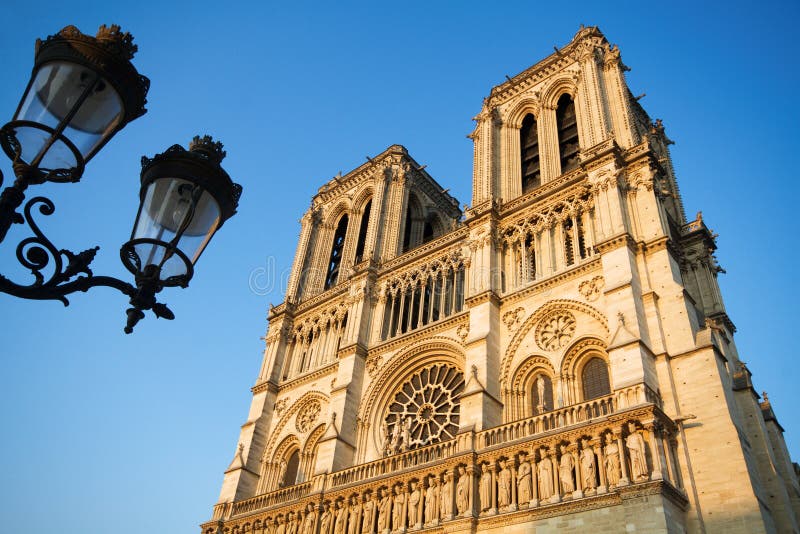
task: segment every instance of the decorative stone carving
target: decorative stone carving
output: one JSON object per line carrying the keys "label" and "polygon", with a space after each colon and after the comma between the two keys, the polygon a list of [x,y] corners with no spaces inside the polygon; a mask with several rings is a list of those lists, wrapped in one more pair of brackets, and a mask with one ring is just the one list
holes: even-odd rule
{"label": "decorative stone carving", "polygon": [[593,490],[597,487],[596,478],[596,464],[594,452],[592,450],[589,440],[583,440],[583,447],[580,456],[580,461],[582,476],[582,484],[585,490]]}
{"label": "decorative stone carving", "polygon": [[520,462],[517,474],[517,493],[519,505],[527,504],[532,498],[532,483],[531,479],[532,469],[526,453],[522,452],[520,455]]}
{"label": "decorative stone carving", "polygon": [[332,513],[330,509],[330,505],[326,502],[323,506],[323,512],[320,518],[320,534],[328,534],[330,533],[332,518]]}
{"label": "decorative stone carving", "polygon": [[596,276],[590,280],[581,282],[578,289],[582,296],[588,301],[594,301],[598,299],[601,291],[605,284],[603,276]]}
{"label": "decorative stone carving", "polygon": [[462,343],[465,343],[467,337],[469,333],[469,325],[467,324],[463,324],[465,325],[461,325],[456,329],[456,333]]}
{"label": "decorative stone carving", "polygon": [[482,512],[488,512],[492,507],[492,474],[488,463],[484,463],[482,466],[482,473],[480,479],[480,508]]}
{"label": "decorative stone carving", "polygon": [[284,398],[277,401],[274,406],[274,410],[277,416],[280,418],[287,407],[288,401],[286,398]]}
{"label": "decorative stone carving", "polygon": [[349,513],[348,534],[359,534],[359,517],[361,513],[362,506],[357,497],[352,495],[350,502]]}
{"label": "decorative stone carving", "polygon": [[459,476],[456,488],[456,506],[458,511],[458,515],[464,515],[468,513],[469,509],[469,476],[466,472],[466,470],[463,466],[459,466]]}
{"label": "decorative stone carving", "polygon": [[308,504],[306,514],[303,520],[302,529],[302,534],[314,534],[315,530],[315,526],[317,514],[314,510],[314,504]]}
{"label": "decorative stone carving", "polygon": [[574,458],[565,445],[561,445],[560,449],[561,453],[559,468],[559,476],[561,481],[562,491],[565,493],[571,493],[575,491],[575,485],[573,477],[573,472],[575,467]]}
{"label": "decorative stone carving", "polygon": [[376,374],[381,364],[381,357],[377,356],[369,359],[366,362],[366,369],[369,376],[372,377]]}
{"label": "decorative stone carving", "polygon": [[374,531],[374,525],[376,506],[375,500],[371,499],[364,495],[362,508],[363,512],[362,529],[362,534],[372,534]]}
{"label": "decorative stone carving", "polygon": [[511,311],[506,312],[502,317],[503,322],[510,331],[515,331],[519,326],[524,318],[525,312],[524,308],[519,307]]}
{"label": "decorative stone carving", "polygon": [[439,502],[439,488],[437,480],[437,477],[433,475],[429,477],[428,487],[425,494],[424,526],[434,526],[438,524]]}
{"label": "decorative stone carving", "polygon": [[614,438],[610,433],[606,437],[606,446],[604,450],[606,475],[609,488],[616,487],[619,483],[621,475],[620,472],[620,465],[619,448]]}
{"label": "decorative stone carving", "polygon": [[458,398],[464,387],[464,376],[455,366],[447,364],[434,364],[419,371],[403,384],[396,393],[384,420],[392,430],[391,449],[392,454],[454,437],[458,429],[460,407]]}
{"label": "decorative stone carving", "polygon": [[296,427],[299,432],[304,433],[308,431],[317,420],[321,411],[321,405],[319,401],[314,400],[307,405],[298,415],[296,419]]}
{"label": "decorative stone carving", "polygon": [[551,461],[547,454],[546,449],[541,449],[541,459],[538,464],[537,468],[539,496],[542,501],[549,499],[553,496],[554,492],[553,483],[553,466]]}
{"label": "decorative stone carving", "polygon": [[629,434],[626,439],[625,442],[629,454],[631,465],[631,473],[633,481],[640,481],[649,479],[645,451],[645,444],[644,439],[634,423],[629,423]]}
{"label": "decorative stone carving", "polygon": [[421,526],[418,521],[419,517],[419,507],[422,496],[420,491],[417,486],[417,482],[413,481],[410,484],[410,492],[408,498],[408,523],[409,529],[419,529]]}
{"label": "decorative stone carving", "polygon": [[508,509],[512,501],[511,489],[512,479],[512,474],[505,460],[501,459],[498,463],[500,468],[497,478],[497,503],[500,511],[504,511]]}
{"label": "decorative stone carving", "polygon": [[348,515],[348,511],[343,506],[342,501],[337,501],[336,506],[336,517],[334,527],[334,534],[344,534],[346,531],[346,527]]}
{"label": "decorative stone carving", "polygon": [[380,499],[379,504],[378,527],[377,529],[379,534],[387,534],[390,530],[390,519],[392,500],[385,488],[379,488],[379,497]]}
{"label": "decorative stone carving", "polygon": [[555,351],[564,347],[572,337],[576,328],[576,321],[574,316],[570,313],[565,311],[561,311],[547,317],[541,321],[536,330],[536,339],[537,343],[542,349],[550,351]]}
{"label": "decorative stone carving", "polygon": [[404,505],[406,500],[406,496],[402,485],[397,485],[394,490],[394,494],[392,512],[392,527],[393,531],[401,531],[404,527]]}

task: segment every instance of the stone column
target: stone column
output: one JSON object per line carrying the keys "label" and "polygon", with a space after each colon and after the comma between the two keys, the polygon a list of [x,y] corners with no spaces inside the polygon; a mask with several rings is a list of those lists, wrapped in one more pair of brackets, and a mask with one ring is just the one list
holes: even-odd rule
{"label": "stone column", "polygon": [[605,461],[602,443],[602,434],[593,441],[593,449],[596,456],[597,468],[599,476],[600,484],[597,488],[597,493],[602,494],[607,492],[607,483],[605,467]]}
{"label": "stone column", "polygon": [[664,478],[664,465],[665,461],[663,456],[663,452],[660,446],[660,440],[656,434],[660,432],[660,425],[654,422],[644,426],[648,434],[648,442],[653,460],[653,469],[651,473],[651,480],[660,480]]}
{"label": "stone column", "polygon": [[629,484],[630,480],[628,474],[627,458],[625,445],[622,439],[621,429],[618,428],[613,431],[619,450],[619,456],[621,473],[621,477],[618,486],[625,486]]}
{"label": "stone column", "polygon": [[539,505],[538,482],[538,466],[536,460],[536,451],[532,449],[529,455],[531,466],[531,478],[532,482],[531,495],[531,499],[529,503],[529,508],[535,507]]}
{"label": "stone column", "polygon": [[550,448],[549,454],[552,466],[553,487],[554,493],[551,499],[551,503],[556,503],[561,502],[561,483],[559,474],[559,464],[556,451],[559,445],[553,443]]}
{"label": "stone column", "polygon": [[581,464],[579,455],[577,453],[577,444],[573,444],[568,452],[573,457],[575,481],[575,490],[572,495],[573,499],[581,498],[584,496]]}

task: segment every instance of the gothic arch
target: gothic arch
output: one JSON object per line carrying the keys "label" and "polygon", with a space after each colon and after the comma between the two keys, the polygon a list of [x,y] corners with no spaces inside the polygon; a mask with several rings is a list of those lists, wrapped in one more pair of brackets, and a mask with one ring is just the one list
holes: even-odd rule
{"label": "gothic arch", "polygon": [[520,129],[524,118],[528,114],[532,114],[537,121],[540,121],[541,102],[532,96],[528,96],[521,99],[506,113],[503,122],[510,128]]}
{"label": "gothic arch", "polygon": [[[463,371],[465,359],[462,348],[458,342],[446,337],[438,336],[417,343],[397,354],[384,364],[362,400],[359,412],[359,419],[368,423],[373,438],[379,435],[380,429],[380,423],[379,419],[395,392],[389,385],[402,383],[418,370],[433,362],[425,357],[436,354],[436,363],[450,363]],[[378,442],[373,439],[373,444]]]}
{"label": "gothic arch", "polygon": [[511,387],[516,391],[526,388],[530,381],[537,372],[542,371],[551,378],[555,378],[556,375],[555,370],[551,362],[548,357],[537,355],[527,357],[514,371]]}
{"label": "gothic arch", "polygon": [[[566,71],[552,79],[548,85],[542,91],[541,103],[543,107],[555,110],[557,106],[559,98],[564,94],[569,94],[575,103],[576,107],[576,113],[579,113],[578,109],[578,86],[575,78],[579,75],[574,72]],[[579,123],[582,117],[578,117]]]}
{"label": "gothic arch", "polygon": [[588,316],[598,321],[604,330],[606,338],[609,333],[608,323],[605,315],[593,307],[578,301],[567,299],[556,299],[548,302],[540,307],[526,319],[517,331],[508,346],[501,365],[500,382],[502,387],[507,387],[509,383],[510,369],[519,346],[528,334],[543,318],[552,313],[565,310],[577,312]]}
{"label": "gothic arch", "polygon": [[353,204],[350,198],[344,197],[338,200],[327,212],[324,217],[324,225],[325,227],[334,229],[342,215],[347,214],[351,214],[353,210]]}
{"label": "gothic arch", "polygon": [[294,420],[296,415],[312,400],[319,400],[323,413],[330,402],[328,396],[321,392],[316,390],[312,390],[304,394],[296,401],[292,405],[278,422],[270,433],[270,437],[264,450],[263,460],[274,456],[277,442],[281,438],[284,431],[290,421]]}
{"label": "gothic arch", "polygon": [[374,197],[374,187],[370,184],[366,184],[356,191],[353,195],[353,199],[351,203],[351,208],[353,213],[359,213],[363,211],[366,203]]}
{"label": "gothic arch", "polygon": [[560,366],[560,373],[575,376],[580,372],[585,361],[587,353],[598,354],[610,365],[610,362],[606,351],[607,345],[605,342],[595,337],[588,336],[584,336],[573,343],[567,350]]}

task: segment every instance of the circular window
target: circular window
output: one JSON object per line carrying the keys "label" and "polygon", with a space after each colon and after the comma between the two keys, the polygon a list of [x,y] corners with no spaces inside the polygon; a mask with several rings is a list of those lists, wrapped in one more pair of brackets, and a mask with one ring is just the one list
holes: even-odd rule
{"label": "circular window", "polygon": [[436,364],[425,368],[412,375],[395,394],[384,419],[388,427],[388,436],[396,436],[393,444],[395,449],[401,446],[405,450],[453,438],[458,430],[459,418],[459,396],[464,388],[464,380],[462,372],[454,366],[446,364]]}

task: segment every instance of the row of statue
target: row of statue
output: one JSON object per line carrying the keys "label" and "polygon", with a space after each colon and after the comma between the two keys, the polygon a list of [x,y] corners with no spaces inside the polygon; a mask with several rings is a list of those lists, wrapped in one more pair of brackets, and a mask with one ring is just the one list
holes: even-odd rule
{"label": "row of statue", "polygon": [[389,534],[431,527],[458,517],[471,517],[475,511],[482,515],[507,512],[599,493],[634,482],[649,481],[648,457],[651,453],[640,430],[631,422],[626,436],[607,432],[596,440],[582,439],[574,443],[562,443],[519,452],[511,457],[501,457],[492,462],[484,461],[474,467],[462,465],[441,474],[429,474],[409,482],[399,482],[390,487],[381,487],[376,491],[325,502],[319,512],[312,503],[304,511],[287,513],[265,521],[262,530],[263,534]]}

